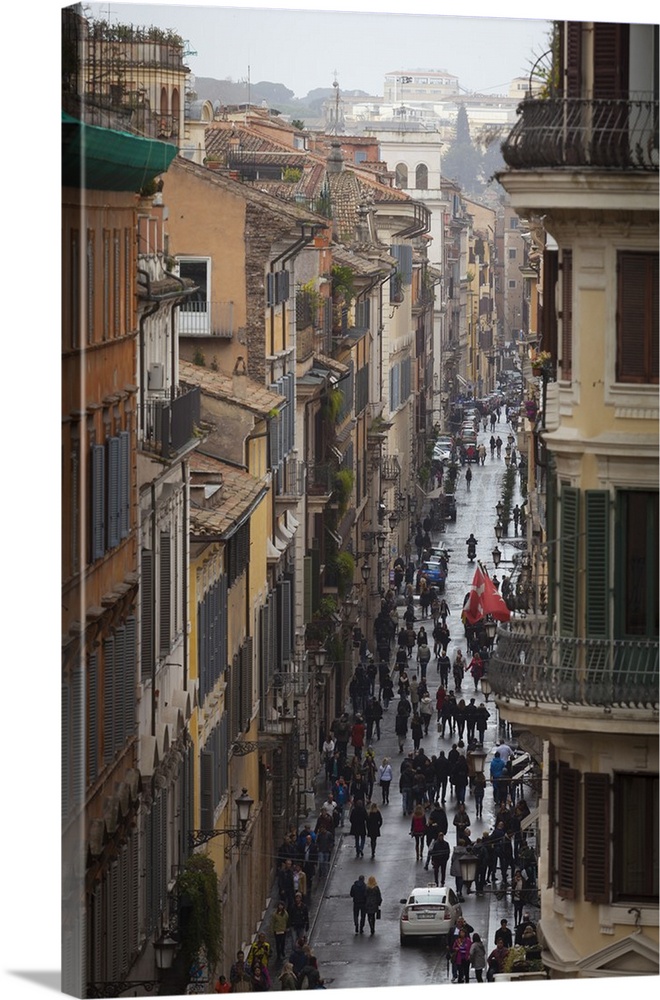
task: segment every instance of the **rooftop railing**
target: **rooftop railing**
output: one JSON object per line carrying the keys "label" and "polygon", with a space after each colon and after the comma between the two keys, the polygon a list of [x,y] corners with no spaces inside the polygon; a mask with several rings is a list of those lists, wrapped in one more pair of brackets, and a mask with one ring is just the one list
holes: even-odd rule
{"label": "rooftop railing", "polygon": [[554,636],[547,633],[545,621],[541,619],[517,619],[498,629],[496,646],[489,662],[488,675],[494,694],[532,703],[573,704],[594,707],[658,710],[658,639],[605,640]]}
{"label": "rooftop railing", "polygon": [[659,171],[658,140],[658,100],[649,97],[635,100],[601,99],[590,100],[573,98],[526,99],[519,106],[519,119],[502,146],[502,154],[508,166],[514,169],[537,169],[557,167],[573,167],[616,170]]}

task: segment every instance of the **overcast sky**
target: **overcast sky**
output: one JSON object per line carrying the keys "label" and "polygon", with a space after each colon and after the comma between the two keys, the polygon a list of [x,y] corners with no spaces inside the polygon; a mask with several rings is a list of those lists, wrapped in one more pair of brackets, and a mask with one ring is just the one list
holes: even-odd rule
{"label": "overcast sky", "polygon": [[548,21],[536,20],[482,18],[412,14],[343,12],[328,10],[244,9],[223,5],[103,3],[88,5],[96,18],[142,26],[152,24],[177,30],[196,53],[185,60],[195,75],[215,78],[250,79],[254,83],[264,80],[283,83],[300,98],[316,87],[331,87],[336,69],[340,88],[382,95],[384,75],[389,71],[421,68],[446,70],[459,78],[461,89],[506,94],[511,78],[529,73],[531,62],[547,48]]}

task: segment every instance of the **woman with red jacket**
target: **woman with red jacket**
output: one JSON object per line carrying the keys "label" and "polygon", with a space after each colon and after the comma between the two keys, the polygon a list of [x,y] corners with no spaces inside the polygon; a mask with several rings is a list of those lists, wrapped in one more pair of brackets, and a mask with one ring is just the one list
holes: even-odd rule
{"label": "woman with red jacket", "polygon": [[351,744],[354,748],[356,759],[361,760],[365,736],[365,724],[360,715],[357,715],[351,731]]}
{"label": "woman with red jacket", "polygon": [[424,846],[427,828],[425,810],[419,802],[414,808],[411,819],[410,835],[415,839],[416,853],[416,860],[423,860]]}

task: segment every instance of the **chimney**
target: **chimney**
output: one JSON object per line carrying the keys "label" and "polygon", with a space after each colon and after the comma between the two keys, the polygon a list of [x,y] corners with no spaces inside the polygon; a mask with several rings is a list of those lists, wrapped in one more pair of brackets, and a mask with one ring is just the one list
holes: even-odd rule
{"label": "chimney", "polygon": [[331,151],[327,160],[327,173],[337,174],[342,172],[344,160],[342,155],[340,143],[336,142],[331,142]]}
{"label": "chimney", "polygon": [[246,398],[247,384],[247,371],[245,361],[243,356],[239,356],[236,361],[232,374],[232,390],[235,397],[241,399]]}

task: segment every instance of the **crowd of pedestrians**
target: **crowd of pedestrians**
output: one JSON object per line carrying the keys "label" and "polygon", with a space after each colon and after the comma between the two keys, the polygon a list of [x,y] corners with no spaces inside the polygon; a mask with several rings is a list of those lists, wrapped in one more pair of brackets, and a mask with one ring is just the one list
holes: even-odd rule
{"label": "crowd of pedestrians", "polygon": [[[276,907],[270,918],[270,941],[262,931],[246,955],[239,953],[228,977],[215,985],[218,992],[325,988],[309,939],[311,902],[328,877],[338,836],[350,838],[356,860],[375,859],[382,836],[391,837],[387,822],[394,788],[415,850],[415,859],[439,887],[451,882],[460,903],[469,895],[497,891],[499,900],[510,900],[516,942],[535,947],[535,928],[527,909],[536,899],[536,857],[523,832],[522,823],[530,810],[513,776],[511,748],[501,739],[491,746],[486,771],[470,768],[470,751],[484,746],[490,714],[485,701],[477,701],[481,679],[488,668],[489,647],[483,636],[466,629],[464,646],[450,655],[450,620],[461,620],[459,608],[452,614],[446,599],[417,572],[431,547],[429,526],[423,522],[414,528],[418,560],[396,560],[392,587],[384,594],[371,645],[358,629],[354,634],[357,661],[348,689],[350,709],[337,716],[322,741],[324,797],[316,818],[285,836],[277,851]],[[503,970],[514,941],[505,919],[490,944],[461,916],[447,941],[447,960],[453,982],[485,981]],[[375,876],[360,873],[346,889],[350,896],[355,935],[376,935],[384,897]],[[491,830],[473,836],[471,820],[483,820],[483,801],[488,787],[496,810]],[[460,859],[468,851],[478,858],[475,883],[463,883]],[[394,734],[399,759],[378,753],[378,743]],[[433,751],[424,748],[436,737],[451,744]]]}

